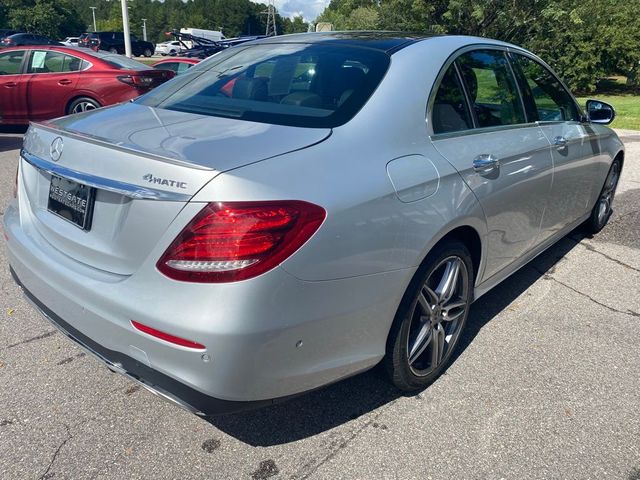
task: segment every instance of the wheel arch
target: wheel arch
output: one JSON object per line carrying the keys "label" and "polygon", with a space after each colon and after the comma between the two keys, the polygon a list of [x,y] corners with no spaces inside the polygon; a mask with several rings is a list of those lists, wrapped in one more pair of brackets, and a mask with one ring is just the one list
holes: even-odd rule
{"label": "wheel arch", "polygon": [[440,238],[429,251],[441,244],[451,241],[457,240],[463,243],[469,251],[471,255],[474,273],[474,283],[479,277],[479,273],[483,257],[482,248],[482,241],[479,232],[473,227],[469,225],[463,225],[454,228]]}
{"label": "wheel arch", "polygon": [[613,160],[614,161],[619,159],[620,161],[620,166],[621,172],[624,165],[625,152],[624,149],[620,149],[614,157]]}
{"label": "wheel arch", "polygon": [[[457,241],[462,242],[469,251],[472,259],[472,263],[474,271],[474,285],[480,277],[481,278],[480,272],[484,265],[484,258],[482,237],[480,232],[469,222],[455,225],[443,230],[430,245],[424,253],[418,266],[407,283],[396,308],[397,313],[406,299],[407,293],[413,289],[425,265],[430,253],[439,246],[450,242]],[[393,325],[398,320],[394,318],[394,321],[389,324],[389,333]],[[472,292],[475,290],[475,284],[472,288]],[[476,295],[472,293],[472,300]]]}

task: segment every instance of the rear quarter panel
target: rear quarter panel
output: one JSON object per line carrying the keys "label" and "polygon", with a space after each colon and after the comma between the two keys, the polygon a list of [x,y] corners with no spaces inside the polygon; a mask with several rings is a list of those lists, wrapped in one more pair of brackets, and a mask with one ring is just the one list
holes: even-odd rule
{"label": "rear quarter panel", "polygon": [[87,72],[87,74],[81,77],[74,95],[75,98],[82,96],[88,96],[95,99],[103,106],[105,106],[130,100],[139,96],[143,92],[122,82],[117,79],[117,75],[126,75],[127,71],[110,73],[104,72]]}

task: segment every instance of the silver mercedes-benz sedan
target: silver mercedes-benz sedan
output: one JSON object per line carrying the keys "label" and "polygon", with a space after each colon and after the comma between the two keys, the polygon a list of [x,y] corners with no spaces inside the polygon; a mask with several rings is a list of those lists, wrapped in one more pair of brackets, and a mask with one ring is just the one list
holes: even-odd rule
{"label": "silver mercedes-benz sedan", "polygon": [[4,214],[4,228],[12,275],[36,308],[65,333],[108,365],[162,396],[198,414],[212,414],[264,405],[370,369],[381,361],[392,382],[403,391],[424,388],[446,369],[469,312],[470,304],[580,224],[594,234],[606,225],[624,159],[623,144],[605,124],[613,120],[615,110],[603,102],[589,101],[584,111],[551,69],[536,56],[516,46],[486,39],[457,36],[415,37],[398,33],[328,33],[274,37],[226,50],[135,101],[30,126],[21,153],[15,197]]}

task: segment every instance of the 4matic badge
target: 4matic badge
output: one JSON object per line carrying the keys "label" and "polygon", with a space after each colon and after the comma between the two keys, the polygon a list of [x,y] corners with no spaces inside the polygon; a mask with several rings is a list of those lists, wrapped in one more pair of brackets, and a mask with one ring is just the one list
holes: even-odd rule
{"label": "4matic badge", "polygon": [[166,186],[174,187],[183,189],[187,189],[187,183],[174,180],[157,177],[150,173],[143,175],[142,178],[150,183]]}

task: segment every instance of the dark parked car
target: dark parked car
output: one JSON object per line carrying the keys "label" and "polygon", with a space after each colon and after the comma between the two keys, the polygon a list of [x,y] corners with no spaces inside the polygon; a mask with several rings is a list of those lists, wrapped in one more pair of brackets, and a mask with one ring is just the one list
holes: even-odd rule
{"label": "dark parked car", "polygon": [[154,69],[137,61],[120,55],[62,46],[24,46],[0,50],[0,124],[26,124],[30,121],[39,121],[74,113],[78,113],[129,100],[147,92],[154,87],[176,76],[172,71]]}
{"label": "dark parked car", "polygon": [[233,38],[215,42],[207,43],[194,43],[194,46],[190,49],[177,55],[181,57],[205,59],[227,48],[266,37],[261,35],[259,36],[248,36]]}
{"label": "dark parked car", "polygon": [[60,43],[45,36],[27,33],[15,33],[15,34],[7,36],[3,39],[1,43],[2,47],[18,46],[31,45],[61,45]]}
{"label": "dark parked car", "polygon": [[23,33],[19,30],[7,29],[0,29],[0,41],[4,39],[5,37],[16,34],[17,33]]}
{"label": "dark parked car", "polygon": [[[85,45],[95,50],[105,50],[114,53],[125,54],[124,32],[94,32],[89,34],[84,41]],[[132,52],[132,55],[149,57],[153,55],[155,48],[154,44],[149,42],[137,39],[134,35],[130,35]]]}

